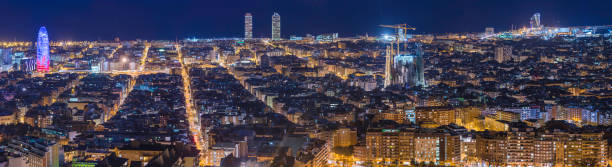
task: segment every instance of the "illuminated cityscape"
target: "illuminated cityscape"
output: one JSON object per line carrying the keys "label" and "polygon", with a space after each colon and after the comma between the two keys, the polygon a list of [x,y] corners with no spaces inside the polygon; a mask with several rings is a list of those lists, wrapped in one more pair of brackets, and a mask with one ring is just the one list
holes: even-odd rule
{"label": "illuminated cityscape", "polygon": [[[577,4],[572,1],[539,2],[449,1],[442,3],[355,0],[349,3],[334,1],[256,1],[149,3],[121,2],[53,2],[57,5],[14,2],[0,3],[0,19],[9,24],[0,32],[0,166],[17,167],[275,167],[414,167],[436,166],[471,167],[555,167],[612,166],[612,24],[612,17],[607,8],[612,2],[597,1],[602,7],[566,9]],[[25,6],[32,6],[32,10],[15,12]],[[283,14],[283,36],[279,12]],[[80,6],[77,10],[64,8]]]}

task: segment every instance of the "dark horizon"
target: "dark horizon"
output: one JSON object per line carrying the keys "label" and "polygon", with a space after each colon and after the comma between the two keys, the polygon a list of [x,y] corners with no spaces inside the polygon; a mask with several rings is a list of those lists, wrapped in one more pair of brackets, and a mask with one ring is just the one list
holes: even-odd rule
{"label": "dark horizon", "polygon": [[281,30],[283,39],[293,35],[303,36],[308,33],[315,34],[338,32],[340,36],[375,35],[393,32],[391,30],[378,27],[379,24],[393,24],[406,23],[417,28],[415,34],[433,33],[482,32],[487,27],[494,27],[496,31],[509,29],[513,25],[517,27],[528,26],[531,15],[537,12],[541,13],[543,26],[564,26],[605,25],[612,24],[612,14],[607,8],[612,5],[612,1],[594,0],[581,1],[559,0],[529,1],[525,0],[509,1],[468,0],[464,1],[436,0],[432,1],[411,1],[389,0],[378,1],[358,0],[294,0],[252,1],[242,0],[229,2],[225,1],[210,2],[183,0],[172,2],[158,0],[148,1],[139,1],[101,0],[81,1],[69,0],[60,2],[42,1],[9,1],[0,3],[0,19],[5,23],[0,29],[0,41],[33,41],[40,26],[46,26],[51,40],[110,40],[116,37],[126,40],[140,39],[151,40],[171,40],[189,37],[209,38],[214,37],[243,37],[244,14],[248,12],[253,14],[253,37],[270,37],[271,17],[275,11],[281,15]]}

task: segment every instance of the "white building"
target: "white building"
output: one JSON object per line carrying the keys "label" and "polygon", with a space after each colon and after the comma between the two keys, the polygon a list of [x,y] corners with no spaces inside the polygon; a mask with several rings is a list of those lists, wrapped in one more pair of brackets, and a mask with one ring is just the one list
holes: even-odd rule
{"label": "white building", "polygon": [[246,13],[245,16],[245,21],[244,25],[245,30],[245,34],[244,38],[247,39],[251,39],[252,37],[252,17],[251,13]]}
{"label": "white building", "polygon": [[281,38],[281,28],[280,15],[278,13],[274,13],[272,17],[272,40],[280,40]]}

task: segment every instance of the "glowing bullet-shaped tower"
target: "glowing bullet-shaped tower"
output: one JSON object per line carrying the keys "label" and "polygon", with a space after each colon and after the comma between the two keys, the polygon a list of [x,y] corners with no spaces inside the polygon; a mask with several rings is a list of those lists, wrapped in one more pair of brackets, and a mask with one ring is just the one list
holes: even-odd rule
{"label": "glowing bullet-shaped tower", "polygon": [[50,63],[49,48],[49,40],[47,31],[45,27],[44,26],[39,29],[37,41],[37,52],[36,63],[37,71],[40,72],[49,72],[50,68],[49,67]]}

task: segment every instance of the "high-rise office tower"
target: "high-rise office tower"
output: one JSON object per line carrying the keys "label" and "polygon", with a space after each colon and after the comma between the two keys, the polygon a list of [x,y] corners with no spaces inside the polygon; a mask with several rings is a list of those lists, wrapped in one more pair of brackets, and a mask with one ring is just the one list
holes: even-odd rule
{"label": "high-rise office tower", "polygon": [[245,30],[245,34],[244,38],[247,39],[251,39],[252,37],[252,17],[251,13],[246,13],[245,16],[245,21],[244,26]]}
{"label": "high-rise office tower", "polygon": [[280,40],[281,38],[281,28],[280,15],[278,13],[274,13],[272,17],[272,40]]}
{"label": "high-rise office tower", "polygon": [[530,22],[530,28],[534,29],[534,28],[538,29],[536,28],[541,28],[541,26],[540,13],[536,13],[531,17]]}
{"label": "high-rise office tower", "polygon": [[45,27],[44,26],[39,29],[37,41],[37,53],[36,64],[36,68],[38,72],[47,72],[51,69],[49,69],[50,64],[49,47],[49,40],[47,31]]}

